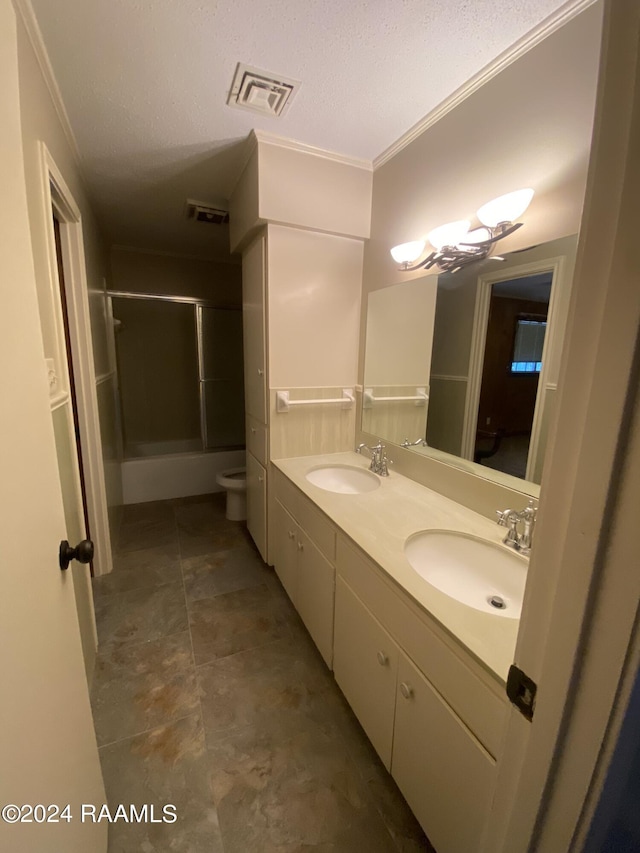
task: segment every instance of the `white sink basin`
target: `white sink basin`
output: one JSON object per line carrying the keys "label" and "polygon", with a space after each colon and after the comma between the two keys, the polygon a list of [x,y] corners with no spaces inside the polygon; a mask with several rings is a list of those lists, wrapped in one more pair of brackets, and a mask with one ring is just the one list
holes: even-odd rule
{"label": "white sink basin", "polygon": [[433,586],[452,598],[472,608],[508,618],[520,618],[528,562],[522,557],[496,544],[468,535],[451,531],[427,530],[413,535],[406,540],[404,548],[405,554],[412,568]]}
{"label": "white sink basin", "polygon": [[345,494],[359,494],[369,492],[378,488],[380,484],[380,478],[368,470],[356,467],[332,465],[334,466],[324,466],[312,469],[305,475],[307,480],[320,488],[331,492]]}

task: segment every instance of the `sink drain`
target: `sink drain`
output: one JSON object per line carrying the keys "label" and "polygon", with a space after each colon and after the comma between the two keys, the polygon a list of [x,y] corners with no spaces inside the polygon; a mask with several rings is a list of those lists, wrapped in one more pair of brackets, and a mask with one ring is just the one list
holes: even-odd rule
{"label": "sink drain", "polygon": [[491,595],[488,599],[489,604],[493,607],[497,609],[506,609],[507,605],[505,601],[501,596],[497,595]]}

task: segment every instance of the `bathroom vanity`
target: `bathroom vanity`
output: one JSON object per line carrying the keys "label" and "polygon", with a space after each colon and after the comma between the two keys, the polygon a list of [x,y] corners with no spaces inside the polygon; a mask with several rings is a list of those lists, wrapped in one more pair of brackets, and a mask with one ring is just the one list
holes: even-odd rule
{"label": "bathroom vanity", "polygon": [[438,853],[468,853],[478,847],[492,800],[507,711],[505,680],[514,652],[519,620],[508,614],[473,608],[440,591],[411,567],[404,550],[406,539],[421,531],[445,531],[477,538],[500,550],[503,532],[489,520],[398,474],[376,480],[369,491],[333,492],[332,476],[368,474],[368,460],[352,452],[272,462],[274,561],[276,571],[324,659],[380,757],[395,780]]}

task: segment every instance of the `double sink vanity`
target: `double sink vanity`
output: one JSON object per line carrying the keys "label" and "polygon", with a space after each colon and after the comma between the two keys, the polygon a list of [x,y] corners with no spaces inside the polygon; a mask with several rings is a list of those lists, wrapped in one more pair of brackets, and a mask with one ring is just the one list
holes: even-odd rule
{"label": "double sink vanity", "polygon": [[274,568],[337,682],[387,769],[389,770],[438,853],[469,853],[479,847],[492,799],[507,713],[505,682],[514,653],[528,560],[503,545],[504,531],[488,519],[398,473],[382,477],[369,470],[369,460],[353,452],[272,461]]}

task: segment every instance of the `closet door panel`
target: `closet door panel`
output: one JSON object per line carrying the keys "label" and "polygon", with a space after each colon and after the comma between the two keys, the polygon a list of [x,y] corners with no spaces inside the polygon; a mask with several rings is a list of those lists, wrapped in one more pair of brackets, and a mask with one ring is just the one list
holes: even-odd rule
{"label": "closet door panel", "polygon": [[252,416],[262,423],[267,424],[266,366],[265,325],[265,238],[260,236],[243,255],[243,331],[244,351],[245,403],[246,414]]}
{"label": "closet door panel", "polygon": [[246,454],[247,483],[247,527],[258,549],[263,560],[267,562],[267,475],[266,470],[250,452]]}

